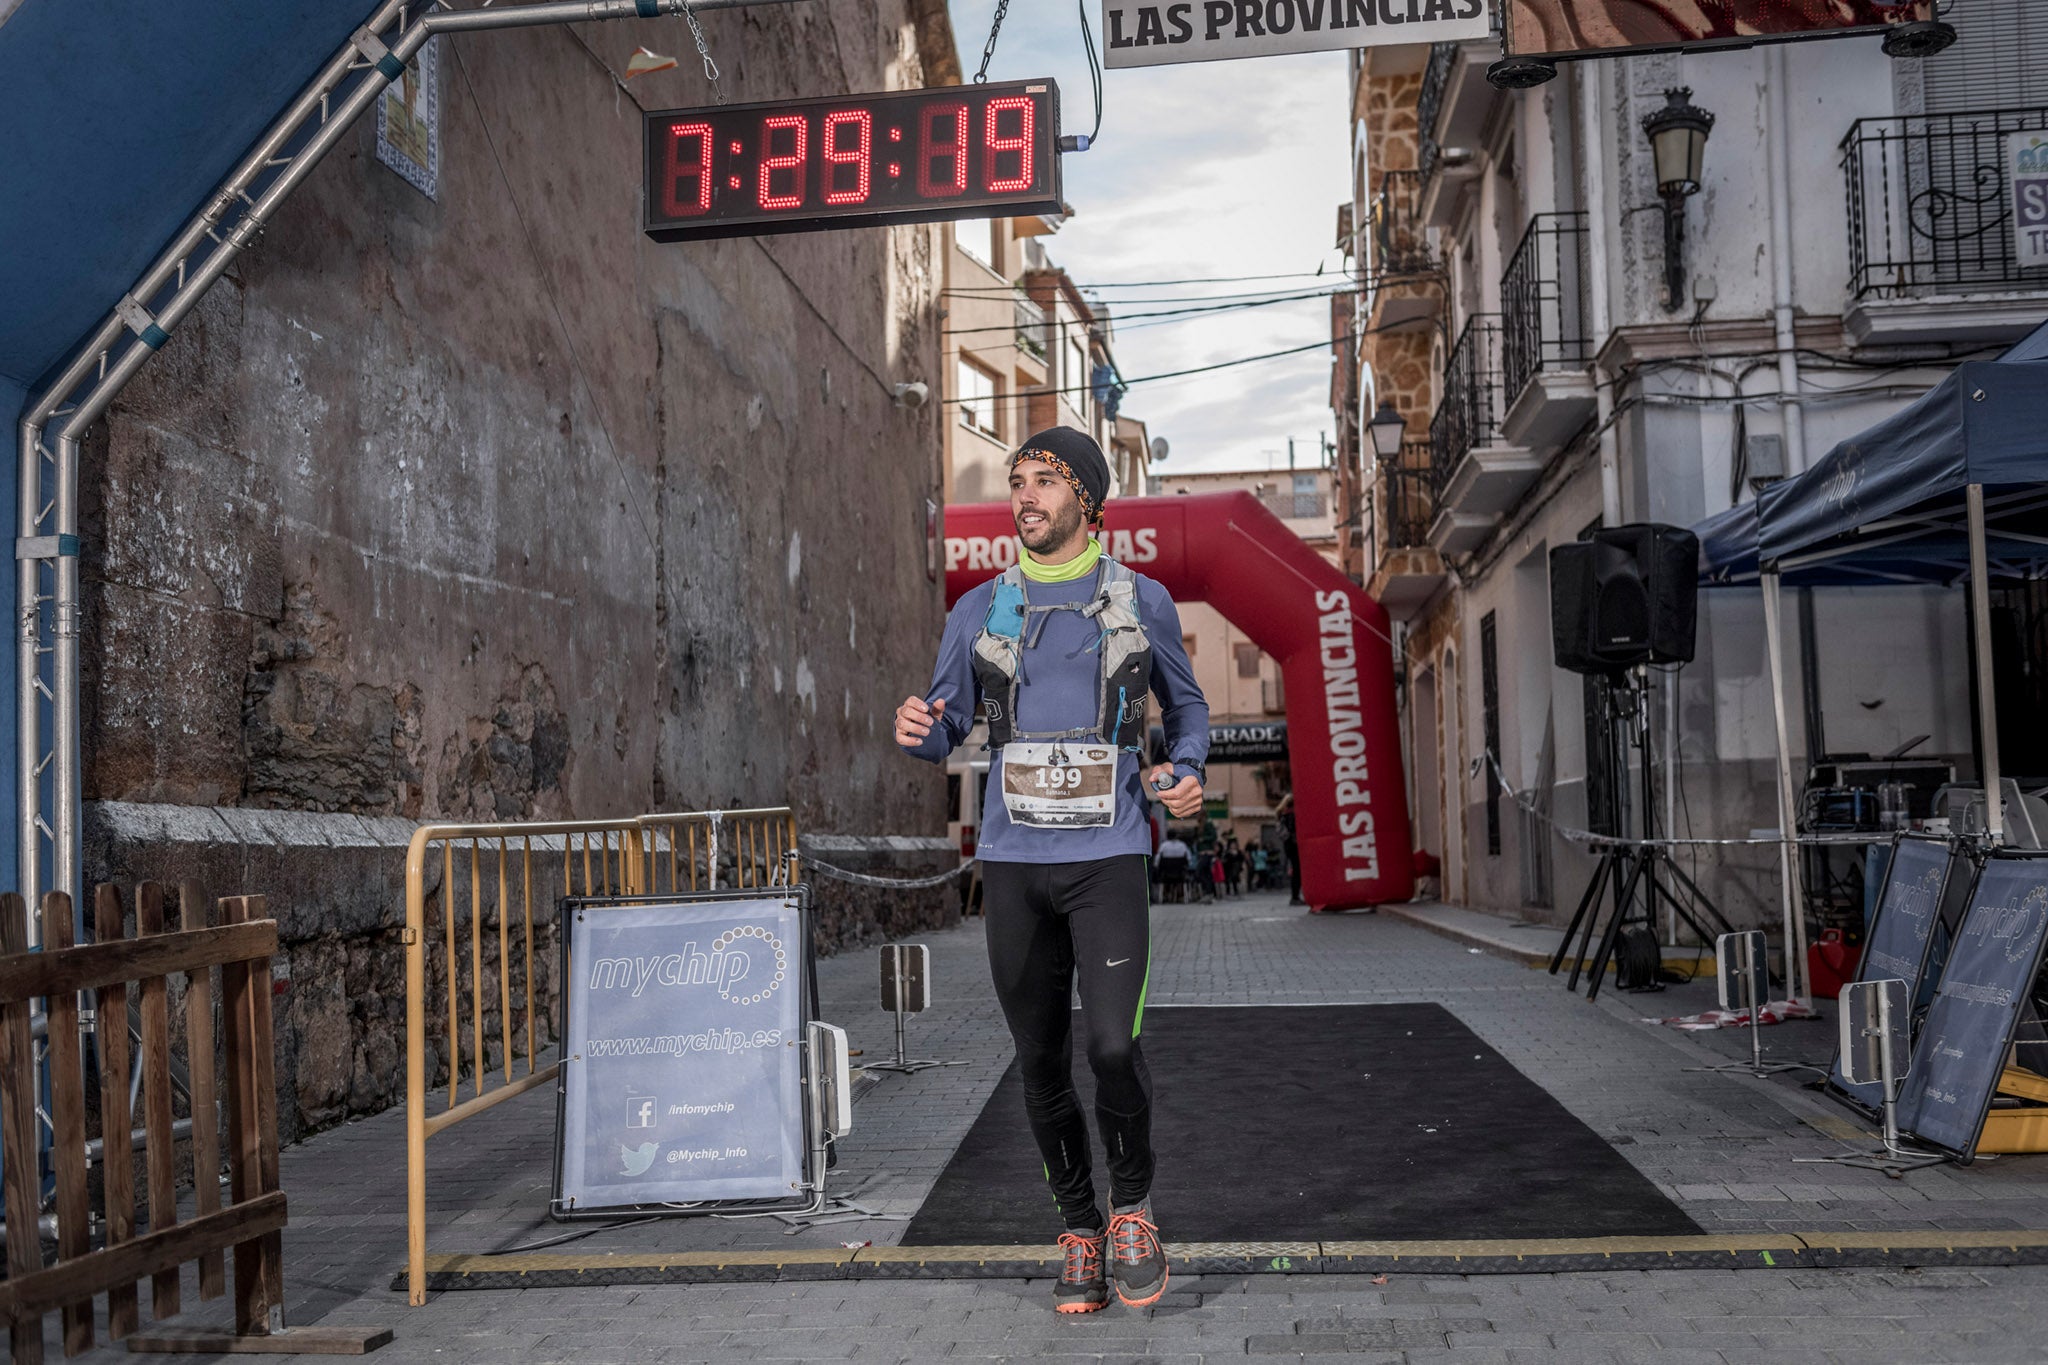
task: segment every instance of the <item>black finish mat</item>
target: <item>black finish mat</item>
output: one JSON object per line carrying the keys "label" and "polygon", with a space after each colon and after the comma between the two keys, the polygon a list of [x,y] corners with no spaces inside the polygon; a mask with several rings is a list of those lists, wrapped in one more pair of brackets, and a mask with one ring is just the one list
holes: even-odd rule
{"label": "black finish mat", "polygon": [[[1700,1228],[1601,1138],[1440,1006],[1430,1004],[1352,1006],[1152,1008],[1145,1015],[1143,1045],[1154,1083],[1155,1215],[1168,1242],[1204,1242],[1692,1235]],[[1059,1218],[1025,1119],[1019,1074],[1014,1061],[903,1237],[903,1246],[1006,1245],[1049,1241],[1059,1230]],[[1075,1079],[1093,1128],[1092,1090],[1077,1020]],[[1108,1177],[1097,1145],[1096,1184],[1106,1198]]]}

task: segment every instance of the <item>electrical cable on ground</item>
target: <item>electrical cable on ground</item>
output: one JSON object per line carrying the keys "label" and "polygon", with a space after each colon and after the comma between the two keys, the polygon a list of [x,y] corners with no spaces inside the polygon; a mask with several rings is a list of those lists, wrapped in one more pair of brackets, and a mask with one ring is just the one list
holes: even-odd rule
{"label": "electrical cable on ground", "polygon": [[599,1224],[540,1240],[480,1253],[487,1256],[508,1255],[537,1250],[559,1245],[598,1233],[620,1230],[656,1221],[660,1215],[651,1215]]}

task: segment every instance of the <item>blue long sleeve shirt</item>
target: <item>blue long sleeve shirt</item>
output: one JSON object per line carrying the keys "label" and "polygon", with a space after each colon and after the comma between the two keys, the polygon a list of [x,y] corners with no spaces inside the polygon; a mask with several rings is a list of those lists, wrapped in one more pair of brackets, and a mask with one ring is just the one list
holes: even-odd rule
{"label": "blue long sleeve shirt", "polygon": [[[1087,828],[1045,828],[1012,824],[1003,798],[1002,755],[992,752],[977,850],[983,861],[1022,863],[1078,862],[1128,854],[1151,855],[1151,834],[1139,755],[1123,751],[1117,761],[1118,798],[1114,824]],[[1027,636],[1017,703],[1016,728],[1025,734],[1094,727],[1100,723],[1098,630],[1079,612],[1059,611],[1034,620],[1035,637]],[[1176,778],[1198,775],[1207,758],[1209,712],[1184,648],[1177,610],[1165,588],[1137,574],[1137,607],[1152,650],[1151,692],[1159,701],[1166,760],[1174,764]],[[929,736],[906,752],[937,764],[965,740],[979,715],[981,695],[972,666],[972,646],[988,615],[995,585],[992,579],[963,596],[948,616],[926,702],[945,701],[945,710]],[[1088,602],[1098,590],[1100,571],[1067,583],[1028,582],[1032,606]]]}

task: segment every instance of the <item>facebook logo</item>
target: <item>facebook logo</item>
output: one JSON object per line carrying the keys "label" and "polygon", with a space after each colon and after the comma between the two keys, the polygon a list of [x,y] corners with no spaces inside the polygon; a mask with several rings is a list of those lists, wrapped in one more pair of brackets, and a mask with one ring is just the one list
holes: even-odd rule
{"label": "facebook logo", "polygon": [[628,1118],[626,1127],[636,1129],[650,1129],[654,1127],[658,1106],[655,1097],[628,1097],[627,1104]]}

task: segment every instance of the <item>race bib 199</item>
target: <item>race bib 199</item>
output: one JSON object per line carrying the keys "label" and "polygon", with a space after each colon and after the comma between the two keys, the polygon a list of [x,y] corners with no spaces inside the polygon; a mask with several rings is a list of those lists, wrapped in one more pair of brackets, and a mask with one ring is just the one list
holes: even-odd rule
{"label": "race bib 199", "polygon": [[1117,749],[1098,742],[1009,743],[1002,749],[1003,790],[1007,814],[1014,825],[1050,828],[1106,827],[1115,824]]}

